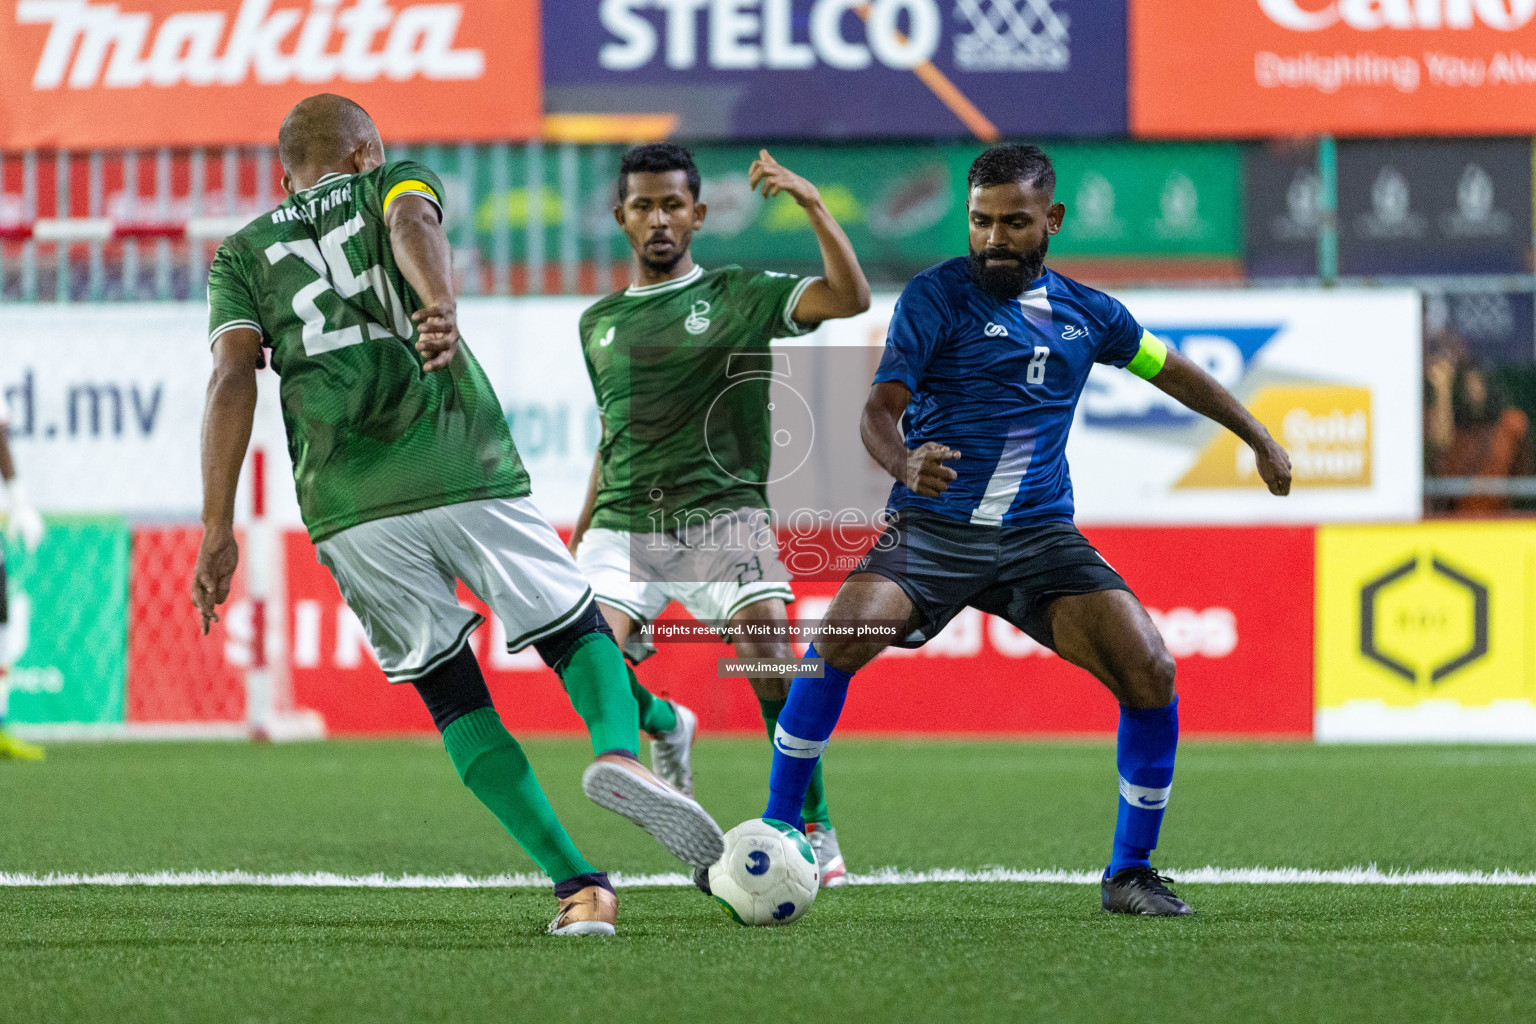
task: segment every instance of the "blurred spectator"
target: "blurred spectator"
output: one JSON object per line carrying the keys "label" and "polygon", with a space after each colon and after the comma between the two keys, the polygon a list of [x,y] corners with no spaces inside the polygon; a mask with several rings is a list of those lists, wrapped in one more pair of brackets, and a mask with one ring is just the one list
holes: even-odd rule
{"label": "blurred spectator", "polygon": [[[1428,360],[1425,425],[1428,474],[1439,477],[1507,478],[1531,475],[1536,472],[1528,416],[1509,402],[1494,377],[1484,368],[1466,361],[1455,362],[1443,351]],[[1472,495],[1438,500],[1431,511],[1482,514],[1506,512],[1513,507],[1508,495]]]}

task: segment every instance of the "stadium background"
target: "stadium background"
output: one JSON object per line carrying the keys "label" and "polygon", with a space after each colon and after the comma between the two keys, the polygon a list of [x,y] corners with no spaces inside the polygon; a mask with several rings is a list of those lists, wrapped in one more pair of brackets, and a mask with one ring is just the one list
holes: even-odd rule
{"label": "stadium background", "polygon": [[[1425,477],[1423,367],[1442,359],[1486,367],[1524,416],[1536,415],[1536,284],[1531,265],[1536,11],[1524,0],[1391,3],[1163,0],[800,0],[412,3],[233,0],[18,0],[1,20],[0,121],[0,371],[19,468],[52,527],[37,553],[9,550],[14,722],[33,735],[245,735],[252,729],[370,733],[431,729],[412,694],[387,688],[298,523],[269,373],[241,508],[250,543],[227,621],[201,641],[186,593],[198,537],[197,426],[208,368],[201,301],[208,259],[222,234],[272,206],[280,195],[271,143],[282,112],[311,91],[343,91],[370,107],[394,156],[421,158],[444,176],[468,339],[491,373],[542,504],[557,524],[573,520],[596,437],[574,326],[583,304],[624,282],[627,248],[608,214],[619,152],[633,142],[676,137],[695,148],[712,213],[695,246],[699,261],[813,272],[815,239],[787,196],[766,204],[745,189],[746,167],[760,144],[819,185],[878,291],[872,312],[812,336],[827,345],[878,345],[894,294],[914,271],[963,251],[964,168],[987,140],[1040,141],[1056,158],[1069,221],[1051,248],[1054,267],[1123,295],[1132,309],[1255,404],[1274,433],[1307,456],[1292,500],[1266,500],[1226,443],[1134,390],[1098,383],[1080,410],[1072,463],[1085,527],[1153,609],[1179,662],[1187,732],[1350,739],[1536,739],[1536,525],[1522,521],[1536,478]],[[918,654],[883,656],[849,702],[847,730],[1061,733],[1113,731],[1114,702],[1005,624],[971,614]],[[714,646],[680,644],[641,670],[648,682],[698,708],[709,730],[761,730],[748,688],[714,680]],[[475,641],[513,731],[576,731],[554,677],[528,656],[498,655],[492,627]],[[814,614],[832,586],[804,584],[797,614]]]}

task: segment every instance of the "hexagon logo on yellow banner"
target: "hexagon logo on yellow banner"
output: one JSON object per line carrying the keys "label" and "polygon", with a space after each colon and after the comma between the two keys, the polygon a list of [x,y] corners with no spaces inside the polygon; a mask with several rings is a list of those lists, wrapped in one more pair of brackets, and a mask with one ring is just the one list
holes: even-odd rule
{"label": "hexagon logo on yellow banner", "polygon": [[1409,708],[1429,702],[1448,708],[1486,708],[1505,701],[1536,701],[1536,623],[1531,597],[1536,580],[1536,523],[1486,521],[1433,523],[1398,526],[1331,526],[1319,528],[1317,542],[1317,708],[1322,712],[1365,701],[1387,708]]}
{"label": "hexagon logo on yellow banner", "polygon": [[[1247,402],[1251,412],[1287,449],[1292,459],[1294,487],[1370,488],[1371,484],[1371,390],[1341,385],[1288,384],[1264,386]],[[1229,431],[1220,431],[1176,485],[1174,489],[1262,487],[1252,450]]]}

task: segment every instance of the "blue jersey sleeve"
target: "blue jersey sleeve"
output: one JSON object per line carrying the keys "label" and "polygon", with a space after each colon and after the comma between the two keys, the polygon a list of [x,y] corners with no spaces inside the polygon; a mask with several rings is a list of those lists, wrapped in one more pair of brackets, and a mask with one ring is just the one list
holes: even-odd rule
{"label": "blue jersey sleeve", "polygon": [[1140,348],[1143,328],[1124,305],[1112,297],[1104,295],[1101,313],[1102,331],[1095,361],[1123,368],[1135,358]]}
{"label": "blue jersey sleeve", "polygon": [[929,364],[946,336],[949,321],[948,306],[943,290],[933,275],[924,274],[916,278],[907,285],[897,302],[888,330],[883,355],[873,382],[899,381],[915,392]]}

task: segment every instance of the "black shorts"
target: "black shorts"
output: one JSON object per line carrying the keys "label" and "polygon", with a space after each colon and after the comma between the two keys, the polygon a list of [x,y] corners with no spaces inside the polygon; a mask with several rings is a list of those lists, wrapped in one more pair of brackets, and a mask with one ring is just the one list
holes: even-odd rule
{"label": "black shorts", "polygon": [[898,511],[873,547],[852,571],[883,575],[900,585],[916,609],[916,627],[898,647],[916,648],[934,637],[966,606],[1001,617],[1047,647],[1055,650],[1047,608],[1056,597],[1110,590],[1131,590],[1126,583],[1070,521],[1016,527],[976,525],[921,509],[908,508]]}

